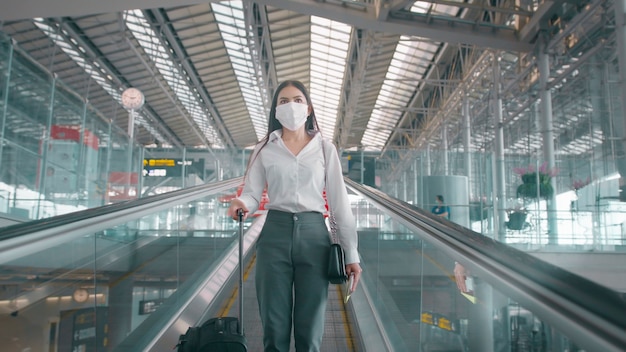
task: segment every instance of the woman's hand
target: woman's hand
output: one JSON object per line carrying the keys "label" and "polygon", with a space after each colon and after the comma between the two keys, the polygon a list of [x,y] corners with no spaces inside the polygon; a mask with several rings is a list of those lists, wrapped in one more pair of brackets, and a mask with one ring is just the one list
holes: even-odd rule
{"label": "woman's hand", "polygon": [[227,211],[227,216],[228,216],[237,221],[239,220],[238,217],[237,211],[238,209],[242,209],[244,211],[244,215],[243,219],[245,220],[247,218],[248,214],[248,210],[244,203],[238,199],[236,198],[231,201],[231,202],[229,207]]}
{"label": "woman's hand", "polygon": [[347,264],[346,267],[346,273],[350,278],[350,275],[354,275],[354,278],[353,283],[351,289],[351,293],[355,291],[359,282],[362,270],[359,263],[353,263],[351,264]]}
{"label": "woman's hand", "polygon": [[458,263],[455,263],[454,271],[455,279],[457,286],[457,287],[461,292],[466,293],[467,293],[466,281],[467,271],[464,266],[463,266],[457,262]]}

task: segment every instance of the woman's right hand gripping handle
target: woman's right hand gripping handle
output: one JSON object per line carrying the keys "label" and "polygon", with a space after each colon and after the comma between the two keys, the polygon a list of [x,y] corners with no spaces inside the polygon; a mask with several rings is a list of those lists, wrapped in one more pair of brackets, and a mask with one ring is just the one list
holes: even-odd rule
{"label": "woman's right hand gripping handle", "polygon": [[238,221],[239,219],[238,211],[240,208],[243,212],[243,217],[244,221],[247,218],[248,214],[248,210],[244,203],[238,199],[233,199],[231,202],[229,207],[227,211],[227,216],[231,217],[234,220]]}

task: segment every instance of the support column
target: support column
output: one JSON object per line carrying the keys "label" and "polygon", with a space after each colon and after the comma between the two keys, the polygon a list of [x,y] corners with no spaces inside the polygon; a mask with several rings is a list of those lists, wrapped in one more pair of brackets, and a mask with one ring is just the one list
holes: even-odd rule
{"label": "support column", "polygon": [[502,109],[501,86],[500,78],[501,79],[499,63],[499,54],[494,51],[493,58],[493,88],[494,86],[493,114],[495,130],[494,171],[494,192],[495,196],[494,203],[494,213],[496,224],[497,237],[500,241],[505,242],[506,232],[505,223],[506,219],[505,210],[505,181],[504,148],[504,131]]}
{"label": "support column", "polygon": [[[79,148],[78,163],[75,171],[76,173],[76,178],[75,189],[80,192],[83,187],[80,185],[87,185],[87,169],[85,165],[86,152],[86,148],[90,148],[85,144],[85,134],[87,120],[88,108],[88,99],[84,98],[83,101],[83,109],[81,119],[80,129],[79,136],[79,142],[78,144]],[[87,193],[87,198],[84,205],[88,208],[92,206],[90,200],[91,195]],[[81,199],[80,196],[77,200],[77,206],[80,205]],[[84,191],[88,191],[88,187],[84,187]]]}
{"label": "support column", "polygon": [[424,176],[430,176],[431,174],[431,153],[430,144],[428,144],[426,149],[425,158],[425,169]]}
{"label": "support column", "polygon": [[407,183],[408,179],[407,174],[407,170],[404,170],[402,174],[402,188],[403,196],[401,199],[406,202],[407,200],[408,202]]}
{"label": "support column", "polygon": [[471,201],[472,189],[471,185],[473,180],[472,171],[472,156],[470,148],[471,146],[471,124],[469,110],[469,99],[466,94],[463,99],[462,107],[463,121],[463,132],[464,158],[464,165],[465,173],[468,178],[469,184],[470,199]]}
{"label": "support column", "polygon": [[625,199],[626,197],[622,192],[626,192],[626,154],[624,151],[624,144],[626,140],[626,63],[626,0],[615,0],[614,4],[615,18],[615,28],[617,48],[616,51],[618,59],[619,75],[619,82],[621,102],[621,116],[615,116],[613,123],[615,127],[615,137],[618,137],[619,143],[619,147],[615,148],[616,156],[615,162],[621,177],[620,182],[620,199]]}
{"label": "support column", "polygon": [[[107,150],[105,166],[105,177],[104,194],[103,205],[108,203],[109,199],[108,191],[110,184],[111,161],[112,155],[112,149],[113,145],[112,138],[107,138],[107,146],[106,150]],[[108,125],[108,136],[112,136],[112,130],[113,120],[109,118]]]}
{"label": "support column", "polygon": [[361,154],[360,159],[361,157],[360,166],[361,166],[360,171],[360,183],[363,184],[364,184],[364,176],[365,164],[364,155],[364,151],[365,150],[361,149]]}
{"label": "support column", "polygon": [[[612,121],[619,121],[621,124],[623,119],[608,108],[605,100],[611,96],[609,85],[602,82],[608,82],[610,76],[607,65],[594,58],[589,73],[589,84],[591,95],[591,102],[592,128],[599,128],[602,132],[604,136],[621,136],[621,130],[617,131],[612,130],[617,126],[612,125]],[[602,211],[600,211],[600,202],[601,192],[599,188],[594,193],[595,205],[592,209],[593,239],[593,243],[594,249],[598,245],[606,229],[602,226],[603,220]],[[603,155],[624,155],[624,145],[621,138],[617,140],[614,138],[605,138],[602,144],[602,149]],[[622,175],[626,175],[624,159],[615,161],[618,172]],[[595,173],[594,168],[594,160],[590,157],[589,164],[590,170],[589,174],[593,177]],[[608,118],[602,114],[609,110]],[[623,184],[620,179],[620,186]]]}
{"label": "support column", "polygon": [[443,158],[443,174],[445,175],[449,175],[449,166],[448,149],[447,130],[447,126],[444,122],[444,124],[442,127],[442,136]]}
{"label": "support column", "polygon": [[182,178],[181,184],[181,188],[184,189],[186,188],[186,166],[187,162],[186,155],[186,147],[183,147],[182,160],[183,161],[182,164],[181,171],[182,175],[181,180]]}
{"label": "support column", "polygon": [[[548,82],[550,71],[550,64],[545,43],[541,43],[538,56],[538,64],[540,80],[541,122],[541,130],[543,146],[543,157],[550,170],[554,170],[555,166],[554,139],[553,128],[551,93],[548,86]],[[556,197],[557,192],[555,179],[551,178],[551,183],[554,191],[549,199],[547,199],[548,233],[548,244],[557,244],[558,232],[557,226]]]}
{"label": "support column", "polygon": [[223,178],[223,171],[222,166],[220,160],[216,158],[214,162],[215,166],[215,181],[221,181]]}
{"label": "support column", "polygon": [[139,151],[140,155],[140,165],[142,165],[138,173],[138,177],[137,192],[138,198],[142,198],[143,196],[143,182],[144,178],[143,173],[143,162],[145,159],[145,149],[144,147],[140,147]]}
{"label": "support column", "polygon": [[414,158],[413,163],[413,171],[414,169],[413,176],[413,186],[414,192],[413,197],[414,205],[418,205],[419,204],[418,191],[418,162],[417,158]]}
{"label": "support column", "polygon": [[38,181],[36,188],[40,194],[38,198],[37,210],[35,219],[40,219],[42,207],[41,203],[43,197],[45,200],[46,191],[45,183],[47,175],[46,175],[48,152],[50,146],[52,122],[54,118],[56,85],[57,81],[57,75],[53,74],[51,78],[51,87],[49,103],[49,112],[47,120],[44,139],[41,144],[41,156],[40,163],[41,167],[39,169]]}

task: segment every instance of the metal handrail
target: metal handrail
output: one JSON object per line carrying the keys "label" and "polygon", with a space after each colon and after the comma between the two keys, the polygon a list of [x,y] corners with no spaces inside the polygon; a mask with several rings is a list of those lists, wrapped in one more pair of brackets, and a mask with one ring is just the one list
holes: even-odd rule
{"label": "metal handrail", "polygon": [[587,350],[622,351],[626,343],[626,317],[623,313],[626,309],[626,300],[620,294],[594,282],[536,258],[528,254],[448,221],[434,217],[429,213],[405,202],[393,198],[373,188],[361,185],[346,178],[347,187],[384,209],[385,213],[411,230],[421,234],[424,239],[460,262],[491,285],[509,296],[564,333],[578,344]]}
{"label": "metal handrail", "polygon": [[237,187],[242,181],[242,177],[206,184],[120,203],[112,204],[44,219],[36,220],[3,228],[0,234],[0,264],[8,262],[45,249],[58,243],[99,231],[140,218],[158,211]]}

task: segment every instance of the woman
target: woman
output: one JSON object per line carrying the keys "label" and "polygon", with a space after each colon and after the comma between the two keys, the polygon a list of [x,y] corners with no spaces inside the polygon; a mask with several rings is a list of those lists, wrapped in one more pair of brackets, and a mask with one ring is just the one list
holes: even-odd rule
{"label": "woman", "polygon": [[442,195],[437,195],[435,198],[437,205],[432,208],[431,212],[436,215],[448,219],[450,218],[450,209],[448,206],[444,205],[444,199]]}
{"label": "woman", "polygon": [[[324,330],[325,310],[328,293],[327,265],[331,239],[324,220],[325,204],[322,190],[327,189],[328,204],[336,219],[338,239],[346,253],[346,273],[354,276],[354,283],[350,290],[355,290],[359,282],[361,271],[357,249],[357,237],[354,217],[352,213],[344,183],[339,158],[333,143],[322,139],[308,92],[302,83],[295,81],[286,81],[279,85],[273,98],[269,119],[268,133],[253,151],[246,171],[245,184],[241,196],[231,201],[227,214],[235,219],[238,208],[243,210],[246,216],[257,211],[263,191],[266,187],[269,200],[267,217],[257,243],[256,285],[259,307],[264,335],[264,351],[289,351],[292,324],[296,351],[319,351]],[[324,151],[332,157],[324,157]]]}

